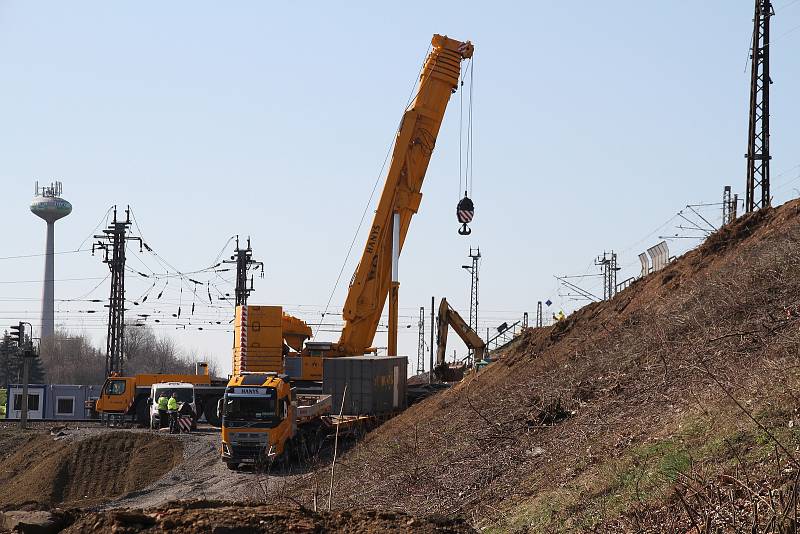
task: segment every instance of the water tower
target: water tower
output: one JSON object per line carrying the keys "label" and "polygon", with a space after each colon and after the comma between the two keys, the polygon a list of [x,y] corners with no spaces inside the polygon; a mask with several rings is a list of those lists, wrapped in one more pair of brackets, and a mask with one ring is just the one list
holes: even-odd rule
{"label": "water tower", "polygon": [[41,314],[41,324],[40,337],[44,339],[53,335],[54,331],[54,225],[56,221],[70,214],[72,210],[71,204],[60,197],[62,190],[62,182],[56,182],[40,188],[37,180],[35,190],[35,196],[30,206],[30,210],[39,217],[45,220],[47,225],[46,238],[45,264]]}

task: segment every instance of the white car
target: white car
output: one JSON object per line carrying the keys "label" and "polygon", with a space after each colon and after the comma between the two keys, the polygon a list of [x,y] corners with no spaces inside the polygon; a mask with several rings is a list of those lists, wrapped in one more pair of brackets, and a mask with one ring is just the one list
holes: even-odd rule
{"label": "white car", "polygon": [[187,403],[190,405],[192,413],[192,430],[196,430],[197,420],[197,409],[195,401],[194,389],[194,385],[190,383],[178,382],[165,382],[163,383],[156,383],[151,386],[150,398],[148,400],[150,407],[150,424],[152,429],[157,429],[169,426],[168,421],[164,421],[159,425],[158,399],[163,393],[168,399],[176,392],[179,406]]}

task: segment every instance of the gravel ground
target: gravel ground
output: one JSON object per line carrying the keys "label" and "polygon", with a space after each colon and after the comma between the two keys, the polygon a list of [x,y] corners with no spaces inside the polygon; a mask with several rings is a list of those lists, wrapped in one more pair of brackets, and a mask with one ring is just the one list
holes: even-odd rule
{"label": "gravel ground", "polygon": [[168,501],[190,499],[224,499],[246,501],[257,501],[264,493],[258,480],[263,479],[251,472],[243,471],[230,471],[220,459],[219,452],[219,430],[210,428],[200,428],[198,432],[169,436],[183,442],[184,461],[170,471],[163,477],[148,487],[103,505],[98,509],[127,508],[146,508],[161,505]]}
{"label": "gravel ground", "polygon": [[[278,474],[268,477],[246,470],[230,471],[221,460],[219,452],[220,434],[218,429],[202,424],[195,433],[172,435],[163,430],[160,435],[183,442],[183,461],[151,485],[136,491],[91,508],[95,510],[108,510],[118,508],[148,508],[162,505],[170,501],[190,499],[231,500],[255,503],[262,502],[267,492],[271,492],[296,476]],[[41,432],[57,427],[62,434],[58,439],[61,443],[81,440],[119,429],[109,428],[97,423],[65,423],[39,422],[28,426]],[[16,423],[1,422],[0,432],[7,427],[16,427]],[[153,432],[143,428],[123,429],[129,432]]]}

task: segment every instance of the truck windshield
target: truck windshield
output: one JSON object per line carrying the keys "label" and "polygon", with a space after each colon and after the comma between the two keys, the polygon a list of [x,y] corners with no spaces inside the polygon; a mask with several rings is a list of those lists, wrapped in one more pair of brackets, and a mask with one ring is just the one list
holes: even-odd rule
{"label": "truck windshield", "polygon": [[192,403],[194,399],[193,398],[193,388],[157,388],[155,394],[154,398],[155,402],[163,393],[167,398],[171,397],[173,393],[177,393],[177,401],[180,403]]}
{"label": "truck windshield", "polygon": [[233,420],[256,421],[272,421],[275,417],[275,399],[255,396],[226,396],[224,408],[224,417]]}
{"label": "truck windshield", "polygon": [[108,395],[120,395],[124,393],[126,388],[126,384],[125,380],[121,379],[110,379],[106,381],[104,388],[104,393]]}

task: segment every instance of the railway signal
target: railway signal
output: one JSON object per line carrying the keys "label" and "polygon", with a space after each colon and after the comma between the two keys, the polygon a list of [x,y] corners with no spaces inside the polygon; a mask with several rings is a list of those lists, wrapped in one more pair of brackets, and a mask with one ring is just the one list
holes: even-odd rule
{"label": "railway signal", "polygon": [[11,326],[11,330],[10,339],[15,342],[19,347],[23,346],[25,338],[24,327],[24,323],[21,322],[17,325]]}

